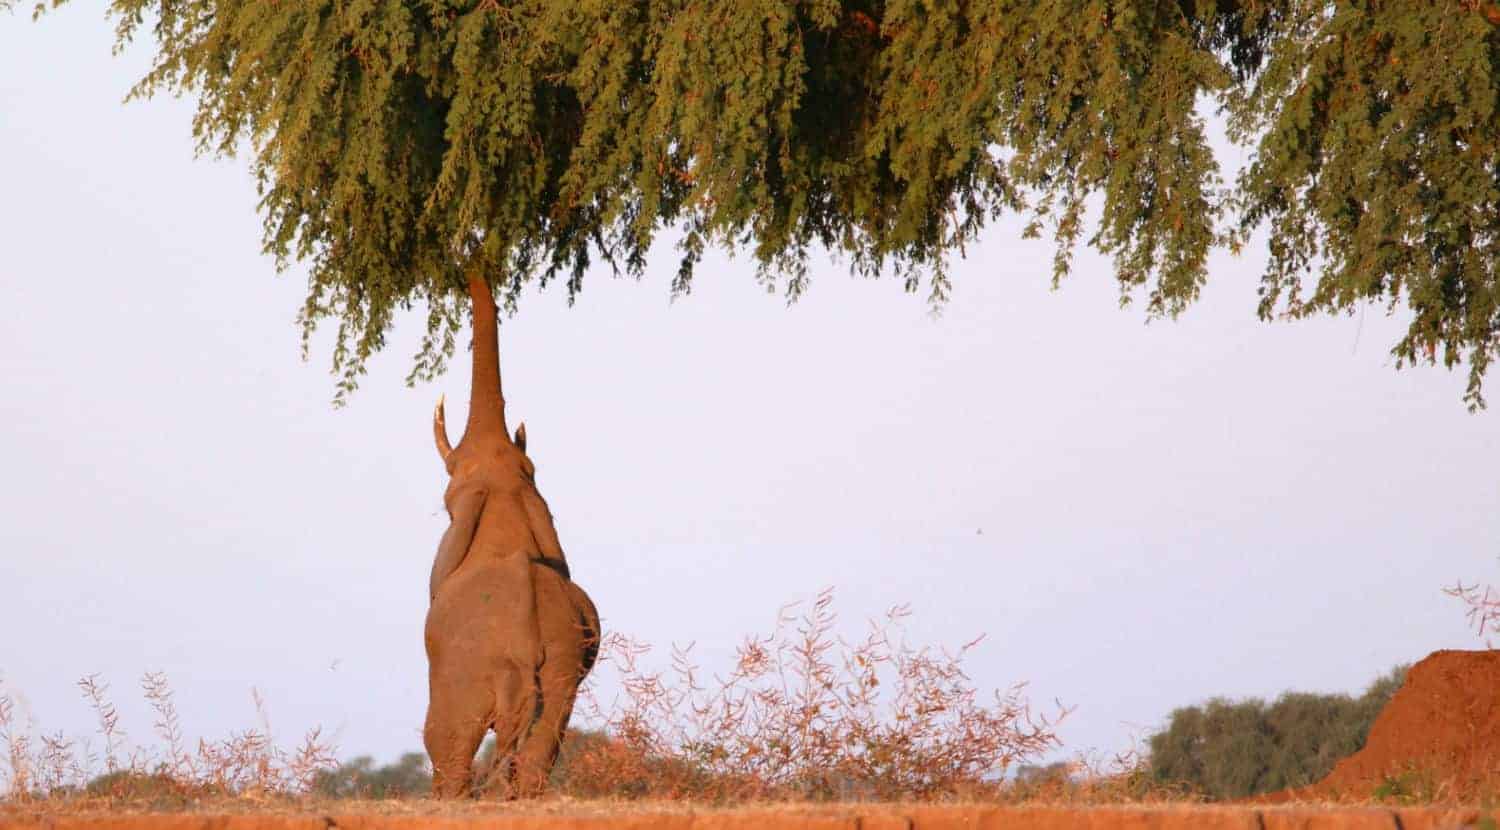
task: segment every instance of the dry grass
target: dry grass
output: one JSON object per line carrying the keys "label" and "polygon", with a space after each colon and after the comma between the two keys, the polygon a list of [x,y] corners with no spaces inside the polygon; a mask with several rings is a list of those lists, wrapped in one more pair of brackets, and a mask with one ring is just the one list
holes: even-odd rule
{"label": "dry grass", "polygon": [[[155,750],[130,748],[105,684],[95,675],[79,681],[79,690],[97,717],[95,746],[57,734],[37,737],[31,724],[22,724],[10,697],[0,688],[0,811],[196,810],[290,812],[320,809],[343,812],[468,814],[471,810],[588,813],[632,809],[697,809],[705,805],[804,808],[843,802],[1027,803],[1073,806],[1201,802],[1191,792],[1155,783],[1140,747],[1109,759],[1081,758],[1040,768],[1034,763],[1061,748],[1054,727],[1069,711],[1059,704],[1044,715],[1034,714],[1021,684],[985,694],[962,669],[980,640],[950,650],[909,644],[905,636],[906,607],[894,608],[853,640],[838,637],[832,591],[824,591],[812,603],[783,607],[771,632],[744,639],[726,676],[709,676],[692,660],[692,647],[674,648],[666,668],[649,669],[649,647],[618,634],[605,638],[593,680],[581,690],[573,735],[565,745],[546,800],[507,805],[442,804],[420,799],[337,800],[314,785],[336,767],[332,750],[314,729],[292,750],[275,747],[260,699],[255,700],[261,726],[217,740],[186,741],[166,677],[147,673],[139,685],[154,714]],[[600,700],[601,687],[620,690],[610,701]]]}
{"label": "dry grass", "polygon": [[192,747],[186,742],[166,676],[147,672],[140,681],[142,693],[154,714],[154,732],[161,745],[159,749],[127,748],[127,739],[108,695],[108,685],[92,674],[76,684],[96,715],[103,754],[101,758],[87,741],[77,741],[60,733],[33,738],[32,724],[22,724],[12,697],[0,689],[0,742],[5,748],[4,764],[0,766],[0,793],[9,804],[45,803],[109,808],[115,806],[184,807],[210,800],[240,799],[250,801],[291,797],[306,793],[318,773],[334,765],[333,751],[314,728],[294,750],[281,749],[272,743],[260,695],[253,696],[263,727],[235,732],[218,742],[200,738]]}
{"label": "dry grass", "polygon": [[[952,650],[907,645],[902,627],[909,611],[897,607],[852,643],[837,637],[831,590],[807,605],[784,607],[771,633],[745,639],[728,676],[708,678],[691,659],[691,647],[674,649],[669,670],[643,669],[648,647],[618,634],[605,640],[595,676],[611,672],[620,694],[607,704],[599,700],[597,682],[583,688],[574,722],[600,731],[575,731],[555,775],[553,798],[727,803],[874,800],[997,799],[1011,790],[1006,773],[1060,746],[1052,727],[1067,712],[1060,707],[1050,718],[1034,716],[1019,685],[985,696],[973,685],[961,667],[979,640]],[[332,750],[314,729],[295,750],[274,746],[260,699],[255,700],[263,727],[236,732],[219,741],[186,741],[166,677],[147,673],[140,689],[154,713],[155,750],[130,749],[105,684],[95,675],[79,681],[79,691],[96,714],[99,750],[59,734],[36,738],[32,724],[22,724],[10,697],[0,688],[0,793],[7,802],[175,808],[214,802],[289,803],[319,798],[313,783],[335,767]]]}
{"label": "dry grass", "polygon": [[961,668],[978,639],[953,651],[909,646],[901,635],[907,608],[895,608],[854,642],[836,637],[832,592],[825,590],[810,605],[784,607],[772,632],[742,641],[728,676],[707,678],[691,658],[691,647],[674,649],[666,671],[646,671],[640,664],[650,648],[617,634],[606,638],[596,672],[613,671],[622,694],[608,706],[600,705],[592,683],[581,692],[578,717],[586,724],[601,726],[608,737],[570,751],[557,787],[567,794],[586,797],[639,797],[720,802],[806,800],[921,800],[995,796],[1007,771],[1060,746],[1052,726],[1067,712],[1060,707],[1052,718],[1034,716],[1019,685],[984,697]]}

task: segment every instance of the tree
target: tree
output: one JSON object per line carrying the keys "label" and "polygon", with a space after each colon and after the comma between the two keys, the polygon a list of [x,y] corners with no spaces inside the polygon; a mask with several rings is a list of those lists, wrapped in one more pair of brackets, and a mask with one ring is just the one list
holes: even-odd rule
{"label": "tree", "polygon": [[[947,261],[1004,211],[1031,214],[1030,235],[1050,228],[1057,242],[1055,279],[1062,279],[1079,239],[1112,256],[1124,303],[1143,294],[1149,316],[1175,316],[1199,295],[1212,249],[1240,249],[1264,230],[1270,254],[1258,311],[1265,319],[1348,312],[1376,301],[1411,313],[1408,331],[1392,348],[1398,362],[1469,363],[1468,404],[1483,407],[1481,384],[1500,335],[1500,206],[1499,7],[1488,0],[822,0],[693,3],[686,0],[306,0],[111,0],[122,44],[147,29],[156,37],[156,64],[131,94],[196,93],[199,150],[227,154],[251,147],[265,221],[264,247],[280,264],[309,263],[309,292],[301,313],[304,341],[324,319],[339,323],[333,361],[342,400],[384,339],[397,309],[426,305],[428,333],[408,382],[440,373],[462,322],[466,273],[480,273],[513,313],[524,285],[563,278],[571,300],[593,261],[639,276],[647,249],[663,229],[680,234],[681,261],[671,290],[685,293],[707,245],[752,251],[764,283],[794,299],[806,289],[808,255],[819,248],[844,256],[858,275],[891,273],[938,304],[948,296]],[[1207,107],[1217,107],[1254,160],[1228,188],[1203,130]]]}
{"label": "tree", "polygon": [[1403,681],[1407,667],[1402,665],[1379,678],[1359,697],[1288,692],[1270,704],[1254,698],[1236,702],[1220,698],[1172,711],[1167,727],[1149,738],[1152,777],[1162,784],[1183,784],[1214,799],[1232,799],[1316,783],[1331,771],[1335,763],[1361,749],[1374,721]]}

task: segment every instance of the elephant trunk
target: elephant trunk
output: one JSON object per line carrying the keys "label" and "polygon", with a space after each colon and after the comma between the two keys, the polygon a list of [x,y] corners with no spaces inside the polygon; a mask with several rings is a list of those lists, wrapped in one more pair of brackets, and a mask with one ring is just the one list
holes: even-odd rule
{"label": "elephant trunk", "polygon": [[509,439],[504,412],[504,404],[498,360],[497,310],[492,292],[486,280],[476,270],[469,273],[468,288],[472,303],[473,321],[472,370],[469,410],[464,437],[498,434],[504,441]]}

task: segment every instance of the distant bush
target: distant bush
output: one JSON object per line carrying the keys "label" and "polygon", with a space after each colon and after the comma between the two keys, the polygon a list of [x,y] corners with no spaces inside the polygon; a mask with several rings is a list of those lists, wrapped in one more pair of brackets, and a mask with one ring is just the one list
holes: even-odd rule
{"label": "distant bush", "polygon": [[1375,681],[1360,697],[1287,692],[1269,704],[1260,699],[1235,701],[1219,698],[1173,711],[1167,727],[1149,738],[1151,775],[1160,785],[1183,785],[1214,800],[1240,798],[1314,783],[1330,773],[1335,763],[1362,748],[1372,723],[1403,681],[1408,666],[1399,666]]}
{"label": "distant bush", "polygon": [[380,799],[425,796],[431,789],[431,774],[425,753],[410,752],[402,755],[396,763],[378,767],[371,756],[359,756],[333,770],[320,771],[313,781],[312,790],[315,794],[335,798],[359,798]]}

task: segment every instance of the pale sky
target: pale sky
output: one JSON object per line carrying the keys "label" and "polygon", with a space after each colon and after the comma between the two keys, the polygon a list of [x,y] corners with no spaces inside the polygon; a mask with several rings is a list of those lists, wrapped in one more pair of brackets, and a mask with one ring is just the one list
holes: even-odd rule
{"label": "pale sky", "polygon": [[[560,291],[532,292],[500,333],[510,417],[527,421],[532,456],[576,578],[597,601],[606,627],[666,647],[690,641],[711,670],[744,634],[766,630],[780,605],[833,585],[850,630],[894,603],[911,603],[910,640],[950,646],[987,634],[967,665],[981,688],[1026,681],[1040,709],[1055,698],[1077,709],[1061,728],[1066,754],[1115,750],[1162,723],[1172,708],[1215,696],[1273,696],[1286,689],[1356,692],[1393,665],[1442,648],[1482,647],[1443,588],[1458,579],[1500,581],[1500,415],[1465,411],[1463,371],[1395,369],[1387,351],[1402,326],[1377,306],[1352,317],[1267,325],[1254,316],[1261,253],[1215,257],[1204,298],[1180,320],[1146,324],[1140,309],[1119,310],[1109,262],[1083,251],[1062,290],[1050,290],[1050,244],[1019,240],[1019,221],[1004,221],[956,266],[954,298],[939,318],[892,280],[863,282],[821,259],[810,294],[793,308],[760,291],[745,260],[709,259],[690,298],[669,304],[670,249],[640,284],[592,273],[574,309]],[[168,673],[187,732],[218,737],[256,723],[250,688],[262,691],[278,739],[290,743],[314,723],[338,735],[341,756],[418,750],[426,695],[422,631],[428,569],[442,528],[443,471],[430,441],[430,410],[441,392],[461,425],[468,359],[436,385],[403,386],[421,331],[420,314],[403,319],[347,409],[333,410],[328,337],[301,363],[295,317],[306,279],[261,255],[253,184],[244,161],[194,160],[187,100],[121,104],[149,50],[110,58],[111,26],[93,5],[76,4],[33,26],[24,12],[0,16],[0,378],[0,681],[45,731],[90,736],[93,717],[72,684],[90,672],[109,680],[131,739],[154,745],[137,681],[145,670]]]}

